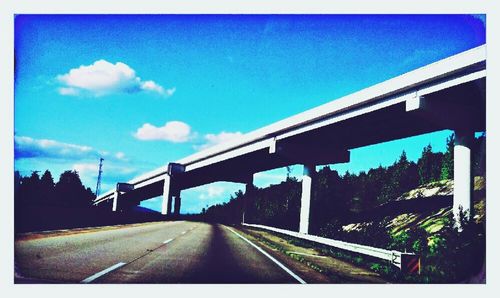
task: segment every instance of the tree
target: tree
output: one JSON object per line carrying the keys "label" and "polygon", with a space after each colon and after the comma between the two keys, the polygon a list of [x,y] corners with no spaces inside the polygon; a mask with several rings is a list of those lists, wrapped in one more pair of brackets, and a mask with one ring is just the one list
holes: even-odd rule
{"label": "tree", "polygon": [[64,172],[60,175],[59,181],[55,184],[55,198],[58,203],[65,206],[78,207],[89,207],[94,196],[92,192],[89,188],[86,189],[83,185],[80,179],[78,172],[69,170]]}
{"label": "tree", "polygon": [[417,186],[418,184],[417,167],[415,163],[408,160],[407,156],[405,151],[403,150],[397,162],[396,162],[391,166],[387,169],[387,177],[383,187],[381,193],[378,198],[379,203],[385,203],[395,199],[405,192]]}
{"label": "tree", "polygon": [[22,177],[19,171],[15,171],[14,174],[14,193],[15,205],[16,211],[18,207],[21,207],[19,205],[24,203],[25,199],[25,193],[23,185],[24,177]]}
{"label": "tree", "polygon": [[443,156],[441,165],[440,178],[441,180],[446,179],[453,179],[454,175],[453,174],[453,170],[454,154],[453,156],[455,138],[454,134],[452,134],[446,139],[447,149]]}
{"label": "tree", "polygon": [[368,172],[368,176],[366,190],[365,205],[369,208],[374,208],[377,204],[377,198],[381,193],[387,179],[387,169],[379,165],[379,167],[375,169],[370,169]]}
{"label": "tree", "polygon": [[291,173],[292,169],[292,166],[286,166],[286,170],[287,172],[286,176],[286,180],[289,180],[290,178]]}
{"label": "tree", "polygon": [[474,176],[484,176],[486,171],[486,135],[484,131],[479,137],[474,139],[473,145],[472,148],[473,152],[472,163],[472,168]]}
{"label": "tree", "polygon": [[443,157],[442,153],[433,153],[431,144],[430,144],[423,148],[422,154],[417,163],[418,169],[419,184],[422,185],[430,182],[439,181],[441,174],[441,165]]}
{"label": "tree", "polygon": [[35,202],[34,199],[38,194],[39,187],[40,183],[40,178],[38,174],[38,171],[32,171],[30,177],[23,177],[21,180],[21,200],[25,202],[26,203],[31,204]]}
{"label": "tree", "polygon": [[39,189],[40,197],[40,201],[45,203],[50,202],[53,200],[54,190],[55,185],[51,172],[47,169],[42,176],[40,180],[40,191]]}
{"label": "tree", "polygon": [[17,200],[19,192],[21,185],[22,176],[21,176],[19,171],[16,170],[14,173],[14,191],[15,197]]}

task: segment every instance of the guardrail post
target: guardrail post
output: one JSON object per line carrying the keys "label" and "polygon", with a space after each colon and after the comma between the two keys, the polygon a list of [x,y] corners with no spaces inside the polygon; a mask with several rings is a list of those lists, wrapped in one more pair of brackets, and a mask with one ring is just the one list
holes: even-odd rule
{"label": "guardrail post", "polygon": [[474,132],[471,130],[455,130],[454,159],[454,181],[453,204],[453,212],[455,220],[455,224],[460,230],[459,214],[461,208],[464,213],[467,220],[472,219],[472,205],[473,179],[471,171],[471,145],[474,138]]}
{"label": "guardrail post", "polygon": [[308,234],[309,230],[309,225],[310,205],[312,190],[312,182],[315,171],[315,165],[304,165],[303,173],[301,201],[300,214],[299,233]]}
{"label": "guardrail post", "polygon": [[400,253],[400,265],[401,273],[405,274],[420,274],[421,269],[420,256],[416,255],[412,253]]}

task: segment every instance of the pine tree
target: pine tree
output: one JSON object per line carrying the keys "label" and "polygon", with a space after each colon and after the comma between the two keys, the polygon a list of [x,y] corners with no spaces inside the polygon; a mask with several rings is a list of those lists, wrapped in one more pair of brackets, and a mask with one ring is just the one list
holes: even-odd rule
{"label": "pine tree", "polygon": [[21,186],[21,182],[22,176],[21,176],[19,171],[16,170],[14,173],[14,192],[16,200],[18,198],[19,190]]}
{"label": "pine tree", "polygon": [[430,180],[430,166],[431,160],[432,148],[431,144],[428,144],[428,145],[424,147],[422,153],[421,157],[418,161],[417,163],[418,167],[419,183],[420,185],[428,183]]}
{"label": "pine tree", "polygon": [[472,148],[473,150],[472,167],[474,176],[485,176],[486,168],[486,135],[484,131],[479,137],[474,139],[474,143]]}
{"label": "pine tree", "polygon": [[40,201],[44,203],[51,202],[53,199],[54,192],[54,188],[55,184],[51,173],[49,170],[46,170],[42,176],[40,182]]}
{"label": "pine tree", "polygon": [[447,148],[446,152],[444,154],[441,165],[440,178],[441,180],[446,179],[453,179],[454,175],[453,174],[453,164],[454,156],[453,158],[454,144],[455,138],[454,134],[452,134],[446,139]]}
{"label": "pine tree", "polygon": [[396,162],[391,166],[387,169],[385,177],[387,177],[383,181],[383,186],[381,191],[377,198],[379,203],[385,203],[395,199],[404,193],[416,187],[418,184],[417,165],[413,162],[410,162],[407,157],[406,152],[403,150],[402,154]]}
{"label": "pine tree", "polygon": [[22,183],[24,188],[25,200],[29,202],[30,204],[37,201],[35,199],[39,194],[40,178],[38,174],[38,171],[33,171],[30,177],[26,178]]}
{"label": "pine tree", "polygon": [[417,161],[418,169],[419,183],[420,185],[435,181],[440,180],[442,165],[441,167],[443,157],[442,153],[436,153],[432,152],[432,148],[431,144],[430,144],[423,148],[421,158]]}
{"label": "pine tree", "polygon": [[22,177],[19,171],[15,171],[14,174],[14,196],[15,208],[17,209],[20,204],[22,204],[25,199],[24,196],[24,188],[22,184],[24,177]]}
{"label": "pine tree", "polygon": [[58,203],[62,205],[73,207],[90,207],[91,202],[94,197],[90,189],[85,189],[80,179],[78,172],[74,171],[64,171],[60,176],[59,180],[55,186],[55,197]]}

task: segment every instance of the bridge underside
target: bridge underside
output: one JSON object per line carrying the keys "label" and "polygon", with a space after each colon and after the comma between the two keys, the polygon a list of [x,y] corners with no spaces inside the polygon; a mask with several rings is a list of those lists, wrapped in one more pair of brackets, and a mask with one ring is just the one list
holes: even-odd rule
{"label": "bridge underside", "polygon": [[[405,101],[351,117],[308,131],[282,139],[277,139],[274,149],[267,147],[178,174],[172,176],[171,186],[176,192],[214,182],[223,181],[246,183],[251,180],[254,173],[296,164],[318,165],[340,163],[349,161],[349,150],[360,147],[446,129],[454,130],[485,131],[485,113],[486,109],[485,84],[485,77],[466,83],[426,95],[418,99],[417,106],[409,108]],[[137,203],[144,200],[163,195],[164,189],[164,179],[120,195],[121,200]],[[363,110],[367,106],[359,106],[354,111],[349,109],[349,113]],[[336,114],[331,119],[340,115]]]}
{"label": "bridge underside", "polygon": [[412,111],[406,111],[406,103],[402,102],[389,107],[355,117],[317,129],[277,141],[277,148],[275,153],[270,153],[268,147],[245,155],[240,156],[187,172],[175,178],[181,190],[217,181],[247,182],[249,177],[254,173],[295,164],[313,164],[317,165],[349,162],[348,150],[356,148],[447,129],[453,130],[464,129],[475,131],[485,131],[485,79],[476,81],[427,95],[421,101],[421,107]]}

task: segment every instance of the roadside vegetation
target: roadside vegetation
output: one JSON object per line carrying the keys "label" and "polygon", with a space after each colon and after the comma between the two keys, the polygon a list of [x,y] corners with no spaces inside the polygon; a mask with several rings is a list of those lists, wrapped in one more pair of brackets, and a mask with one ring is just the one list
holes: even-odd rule
{"label": "roadside vegetation", "polygon": [[[430,145],[423,148],[421,157],[415,162],[408,160],[405,152],[389,167],[380,167],[356,174],[347,172],[343,176],[326,166],[318,172],[313,186],[309,233],[329,238],[393,250],[412,252],[421,256],[421,275],[402,276],[397,268],[387,262],[295,239],[288,240],[321,248],[323,252],[369,268],[396,282],[429,283],[485,282],[485,170],[485,133],[474,140],[473,149],[473,173],[475,177],[474,208],[471,222],[461,218],[462,231],[458,231],[453,221],[451,209],[453,189],[453,135],[447,139],[447,150],[443,153],[433,151]],[[201,214],[203,220],[233,224],[240,224],[244,199],[246,204],[245,222],[260,224],[298,231],[301,185],[296,178],[288,177],[284,182],[264,188],[256,188],[249,197],[240,192],[234,194],[228,202],[210,207]]]}
{"label": "roadside vegetation", "polygon": [[24,232],[59,229],[108,225],[140,222],[158,220],[164,220],[158,212],[145,212],[149,210],[138,207],[123,214],[119,212],[112,212],[109,205],[97,207],[92,206],[92,202],[95,196],[91,189],[82,184],[78,172],[69,170],[62,173],[56,183],[51,173],[47,169],[40,178],[38,171],[33,171],[30,176],[21,176],[17,170],[14,174],[14,226],[16,234]]}

